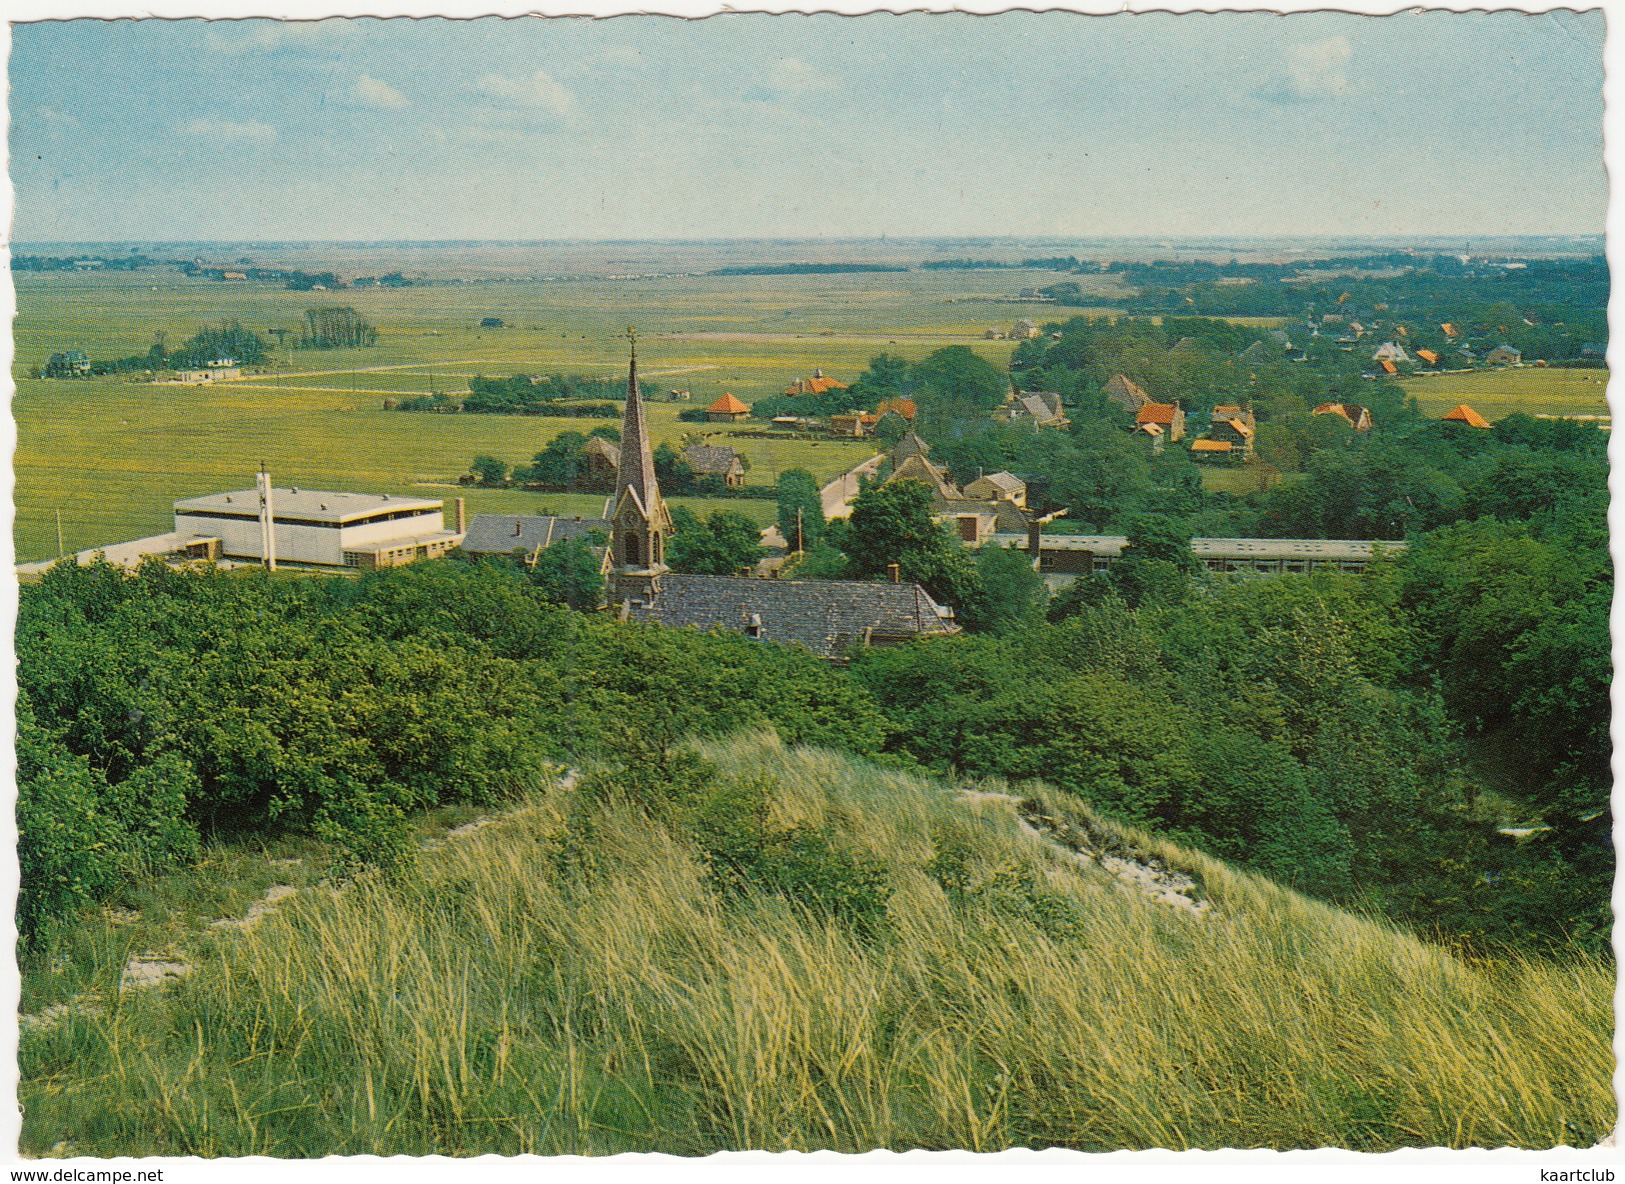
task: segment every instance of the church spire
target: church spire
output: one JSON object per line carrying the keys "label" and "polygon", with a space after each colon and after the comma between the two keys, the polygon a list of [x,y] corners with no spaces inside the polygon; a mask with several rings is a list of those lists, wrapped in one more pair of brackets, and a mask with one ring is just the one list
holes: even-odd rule
{"label": "church spire", "polygon": [[620,446],[621,454],[615,501],[617,506],[628,489],[635,493],[641,509],[652,518],[660,497],[637,377],[635,329],[629,328],[628,334],[632,344]]}
{"label": "church spire", "polygon": [[673,529],[671,519],[659,490],[636,371],[635,330],[628,330],[632,345],[616,487],[611,523],[611,554],[610,595],[612,605],[634,600],[652,604],[660,589],[660,576],[668,570],[664,561],[664,541]]}

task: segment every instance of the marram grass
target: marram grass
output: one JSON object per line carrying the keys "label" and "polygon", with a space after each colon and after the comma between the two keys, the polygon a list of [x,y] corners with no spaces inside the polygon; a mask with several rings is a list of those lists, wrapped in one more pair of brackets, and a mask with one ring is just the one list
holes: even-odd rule
{"label": "marram grass", "polygon": [[[561,790],[434,854],[412,882],[303,893],[253,931],[219,937],[188,980],[164,992],[128,992],[103,1016],[79,1016],[22,1038],[25,1154],[248,1155],[708,1152],[720,1149],[1080,1148],[1515,1146],[1589,1145],[1613,1129],[1612,966],[1588,959],[1468,963],[1384,925],[1332,909],[1188,851],[1137,840],[1198,877],[1215,909],[1202,918],[1148,900],[1024,831],[1007,801],[963,801],[926,780],[753,736],[708,750],[725,768],[776,774],[778,821],[832,824],[850,845],[894,868],[886,932],[870,940],[775,897],[722,898],[711,889],[693,849],[639,812],[610,807],[594,818],[596,874],[591,891],[570,890],[557,872],[570,804]],[[975,894],[950,897],[924,869],[944,833],[956,834],[975,878],[1024,877],[1069,900],[1079,924],[1056,935]],[[1056,794],[1048,808],[1084,812]]]}

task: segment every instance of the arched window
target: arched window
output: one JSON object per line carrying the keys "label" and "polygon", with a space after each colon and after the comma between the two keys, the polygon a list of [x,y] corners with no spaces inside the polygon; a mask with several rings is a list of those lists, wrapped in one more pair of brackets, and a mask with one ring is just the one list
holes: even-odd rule
{"label": "arched window", "polygon": [[626,532],[623,536],[623,551],[624,563],[633,564],[641,563],[639,535],[632,532]]}

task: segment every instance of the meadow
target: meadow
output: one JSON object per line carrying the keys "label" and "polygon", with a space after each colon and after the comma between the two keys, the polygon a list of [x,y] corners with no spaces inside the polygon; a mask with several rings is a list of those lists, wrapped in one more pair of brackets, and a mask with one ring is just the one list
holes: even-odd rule
{"label": "meadow", "polygon": [[[57,554],[56,512],[68,551],[166,531],[174,499],[247,485],[262,460],[279,483],[397,493],[425,493],[465,472],[476,454],[525,463],[561,430],[589,431],[596,421],[384,412],[385,397],[466,388],[470,376],[560,372],[609,377],[624,374],[627,325],[637,325],[646,392],[688,389],[689,403],[651,403],[650,419],[657,444],[709,429],[676,421],[681,407],[706,405],[727,390],[750,403],[820,369],[850,382],[882,350],[917,359],[945,344],[965,343],[1002,365],[1014,344],[982,339],[983,330],[1052,308],[982,302],[1034,282],[1033,275],[920,272],[817,276],[670,276],[647,279],[446,279],[409,288],[300,293],[269,284],[191,279],[167,268],[133,273],[18,273],[14,413],[18,429],[15,541],[20,562]],[[305,308],[338,301],[353,306],[381,330],[378,346],[355,350],[279,350],[265,373],[208,386],[156,385],[124,379],[35,380],[26,375],[58,351],[76,347],[99,359],[144,353],[161,332],[172,349],[205,324],[233,318],[258,331],[297,327]],[[716,434],[747,455],[752,484],[770,485],[785,467],[806,467],[824,482],[873,454],[867,443],[733,439],[724,427]],[[468,492],[471,512],[516,512],[581,500],[477,489]],[[763,518],[772,507],[731,500],[728,506]],[[494,315],[512,328],[481,329],[478,322]]]}
{"label": "meadow", "polygon": [[[323,886],[319,845],[213,851],[201,867],[146,888],[74,932],[24,978],[24,1012],[91,990],[103,1001],[22,1032],[23,1153],[33,1155],[605,1154],[632,1150],[694,1155],[721,1149],[1085,1148],[1589,1146],[1614,1126],[1611,967],[1591,959],[1465,961],[1382,923],[1319,904],[1193,851],[1100,821],[1080,800],[1036,784],[954,787],[825,752],[788,747],[766,733],[708,746],[724,775],[772,785],[760,825],[816,836],[886,870],[889,895],[877,930],[760,887],[731,893],[682,825],[623,798],[583,795],[566,778],[479,829],[444,842],[405,879]],[[1188,875],[1206,911],[1169,907],[1025,825],[1029,815]],[[159,948],[193,970],[168,988],[119,991],[121,971],[132,952]],[[277,885],[298,888],[252,926],[210,928]]]}
{"label": "meadow", "polygon": [[1608,416],[1607,389],[1609,373],[1606,369],[1568,369],[1526,367],[1406,378],[1402,384],[1408,396],[1416,398],[1423,414],[1434,418],[1465,402],[1491,422],[1514,412],[1554,416]]}

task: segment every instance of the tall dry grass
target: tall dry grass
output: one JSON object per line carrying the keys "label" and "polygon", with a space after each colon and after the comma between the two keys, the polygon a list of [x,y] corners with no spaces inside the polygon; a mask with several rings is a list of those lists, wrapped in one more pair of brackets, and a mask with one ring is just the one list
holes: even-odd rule
{"label": "tall dry grass", "polygon": [[[98,1154],[245,1155],[705,1152],[723,1148],[1134,1148],[1589,1144],[1612,1130],[1612,967],[1585,959],[1469,964],[1391,928],[1326,907],[1191,852],[1163,846],[1163,856],[1199,875],[1215,910],[1200,918],[1151,902],[1021,829],[1008,802],[966,802],[923,780],[755,736],[710,750],[727,769],[773,772],[783,787],[772,808],[780,821],[824,824],[893,869],[886,930],[868,938],[785,900],[760,895],[728,900],[711,890],[693,846],[635,809],[608,805],[593,816],[592,877],[571,877],[568,794],[543,795],[507,821],[439,850],[414,881],[304,894],[251,933],[221,938],[186,982],[164,994],[128,993],[103,1017],[77,1016],[23,1041],[24,1150]],[[1027,885],[1018,892],[945,891],[926,869],[949,837],[964,850],[976,885]],[[1060,901],[1068,925],[1044,924],[1011,905],[1036,894]],[[1050,810],[1084,809],[1055,795]]]}

